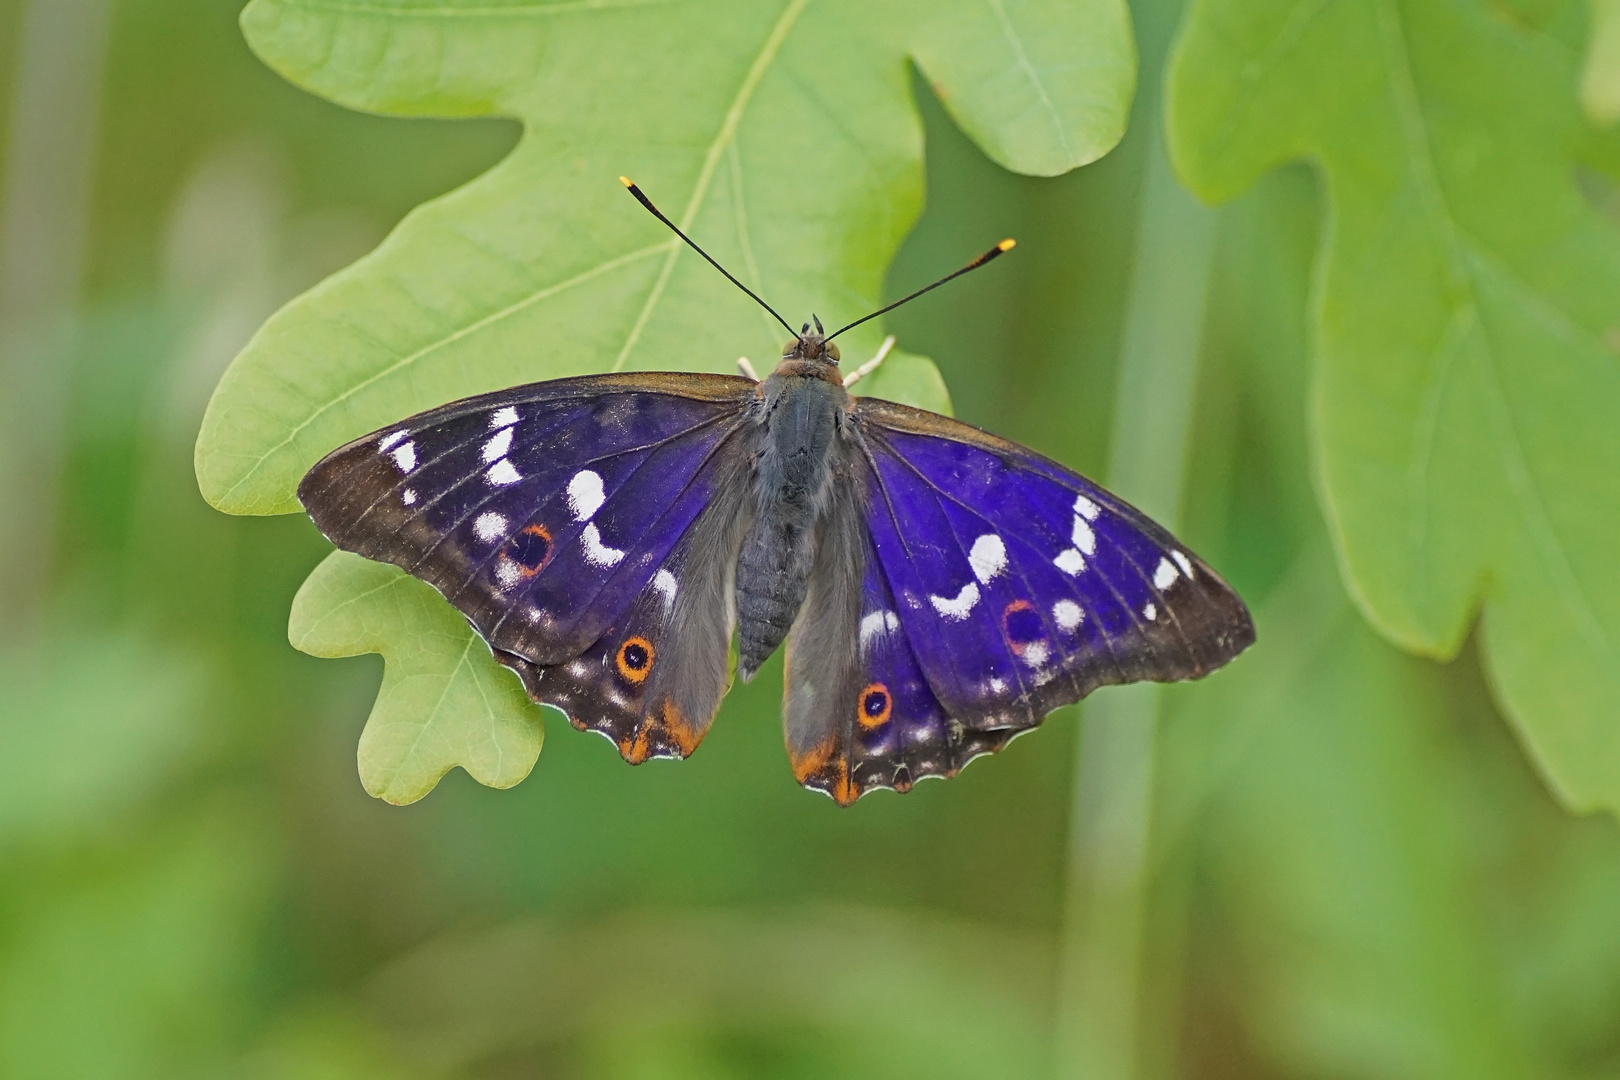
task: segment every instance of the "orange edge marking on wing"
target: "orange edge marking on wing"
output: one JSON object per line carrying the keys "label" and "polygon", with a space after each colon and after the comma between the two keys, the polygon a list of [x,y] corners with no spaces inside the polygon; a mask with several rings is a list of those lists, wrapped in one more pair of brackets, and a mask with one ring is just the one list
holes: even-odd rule
{"label": "orange edge marking on wing", "polygon": [[841,755],[834,758],[836,750],[836,736],[829,736],[826,740],[798,755],[789,754],[795,778],[802,785],[831,766],[836,767],[836,775],[828,793],[840,806],[848,806],[858,798],[861,792],[851,779],[847,756]]}
{"label": "orange edge marking on wing", "polygon": [[666,699],[663,704],[661,720],[664,727],[669,733],[680,750],[683,757],[689,757],[696,749],[701,737],[687,721],[680,709],[672,702]]}
{"label": "orange edge marking on wing", "polygon": [[703,738],[673,702],[665,699],[655,712],[644,713],[634,733],[620,740],[617,744],[623,758],[633,766],[647,761],[652,749],[651,737],[655,732],[667,735],[679,751],[683,759],[692,755]]}

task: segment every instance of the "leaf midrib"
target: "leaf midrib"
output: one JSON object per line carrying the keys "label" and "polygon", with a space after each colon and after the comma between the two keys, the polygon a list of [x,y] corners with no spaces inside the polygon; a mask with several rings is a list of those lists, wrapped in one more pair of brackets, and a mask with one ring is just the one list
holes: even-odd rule
{"label": "leaf midrib", "polygon": [[[749,67],[717,133],[708,148],[697,182],[678,222],[681,232],[689,232],[708,190],[723,154],[735,137],[736,131],[758,85],[777,56],[781,45],[810,0],[792,0],[778,18]],[[671,249],[661,270],[617,357],[608,370],[612,372],[622,371],[666,287],[683,247],[677,242]]]}
{"label": "leaf midrib", "polygon": [[1013,53],[1019,68],[1034,89],[1062,148],[1066,160],[1074,162],[1078,158],[1070,143],[1060,116],[1036,70],[1028,57],[1021,40],[1007,14],[1002,0],[986,0],[997,20],[1006,41]]}
{"label": "leaf midrib", "polygon": [[[453,669],[445,679],[438,699],[434,704],[427,718],[419,725],[410,745],[398,758],[393,769],[388,772],[387,789],[391,792],[408,764],[416,762],[420,743],[430,729],[435,727],[451,690],[467,666],[471,653],[474,636],[469,629],[463,649]],[[492,714],[488,717],[493,720]]]}

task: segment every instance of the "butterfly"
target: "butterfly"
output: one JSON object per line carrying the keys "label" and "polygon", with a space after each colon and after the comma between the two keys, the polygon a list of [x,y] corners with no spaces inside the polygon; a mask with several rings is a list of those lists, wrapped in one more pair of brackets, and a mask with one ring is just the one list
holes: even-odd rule
{"label": "butterfly", "polygon": [[308,471],[297,494],[316,526],[338,547],[396,565],[440,590],[536,700],[564,711],[575,728],[605,735],[628,763],[691,755],[709,730],[735,672],[747,682],[779,647],[785,647],[784,736],[796,780],[846,806],[877,787],[904,792],[923,777],[947,777],[1104,684],[1195,679],[1225,664],[1255,640],[1245,603],[1208,565],[1144,514],[1084,477],[1026,448],[951,418],[876,398],[852,397],[846,387],[874,365],[844,377],[835,336],[991,260],[1013,246],[1007,240],[957,272],[829,335],[817,319],[797,330],[709,257],[625,178],[632,195],[794,334],[768,378],[686,373],[621,373],[552,380],[467,398],[400,421],[335,450]]}

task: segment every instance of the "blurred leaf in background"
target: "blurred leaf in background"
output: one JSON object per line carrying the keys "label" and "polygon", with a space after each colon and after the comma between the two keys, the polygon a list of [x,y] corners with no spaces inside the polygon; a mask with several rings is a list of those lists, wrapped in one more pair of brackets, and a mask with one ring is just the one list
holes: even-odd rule
{"label": "blurred leaf in background", "polygon": [[1418,3],[1400,9],[1379,2],[1301,6],[1281,0],[1199,0],[1191,8],[1169,76],[1170,145],[1185,178],[1206,199],[1230,199],[1279,162],[1306,156],[1320,168],[1330,197],[1317,296],[1312,436],[1324,501],[1350,589],[1376,627],[1404,649],[1447,659],[1457,654],[1479,610],[1486,667],[1531,756],[1573,808],[1620,810],[1620,563],[1613,554],[1620,523],[1620,428],[1620,366],[1615,365],[1616,295],[1620,295],[1620,231],[1586,202],[1574,179],[1582,121],[1573,93],[1575,43],[1586,11],[1578,4],[1489,7]]}

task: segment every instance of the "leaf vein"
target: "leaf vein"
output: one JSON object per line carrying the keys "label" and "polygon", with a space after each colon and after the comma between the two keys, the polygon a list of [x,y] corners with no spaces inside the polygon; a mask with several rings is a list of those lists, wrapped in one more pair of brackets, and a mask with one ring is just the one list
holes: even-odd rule
{"label": "leaf vein", "polygon": [[1002,0],[987,0],[1015,57],[1019,68],[1035,90],[1056,134],[1067,160],[1073,161],[1077,158],[1059,114],[1035,68],[1029,59],[1020,39],[1007,14]]}
{"label": "leaf vein", "polygon": [[[683,232],[688,232],[702,204],[725,149],[730,143],[758,85],[778,54],[780,47],[809,0],[791,0],[769,33],[744,78],[708,150],[696,184],[678,224]],[[659,275],[610,371],[621,371],[637,343],[672,274],[674,266],[683,249],[678,240],[671,247]]]}
{"label": "leaf vein", "polygon": [[255,457],[254,463],[220,498],[227,502],[242,486],[250,481],[269,458],[291,444],[308,427],[328,411],[380,380],[405,368],[442,347],[449,345],[537,303],[611,271],[668,249],[678,241],[673,239],[619,256],[566,280],[545,288],[430,342],[379,371],[351,385],[327,402],[323,403],[291,428],[284,438]]}

